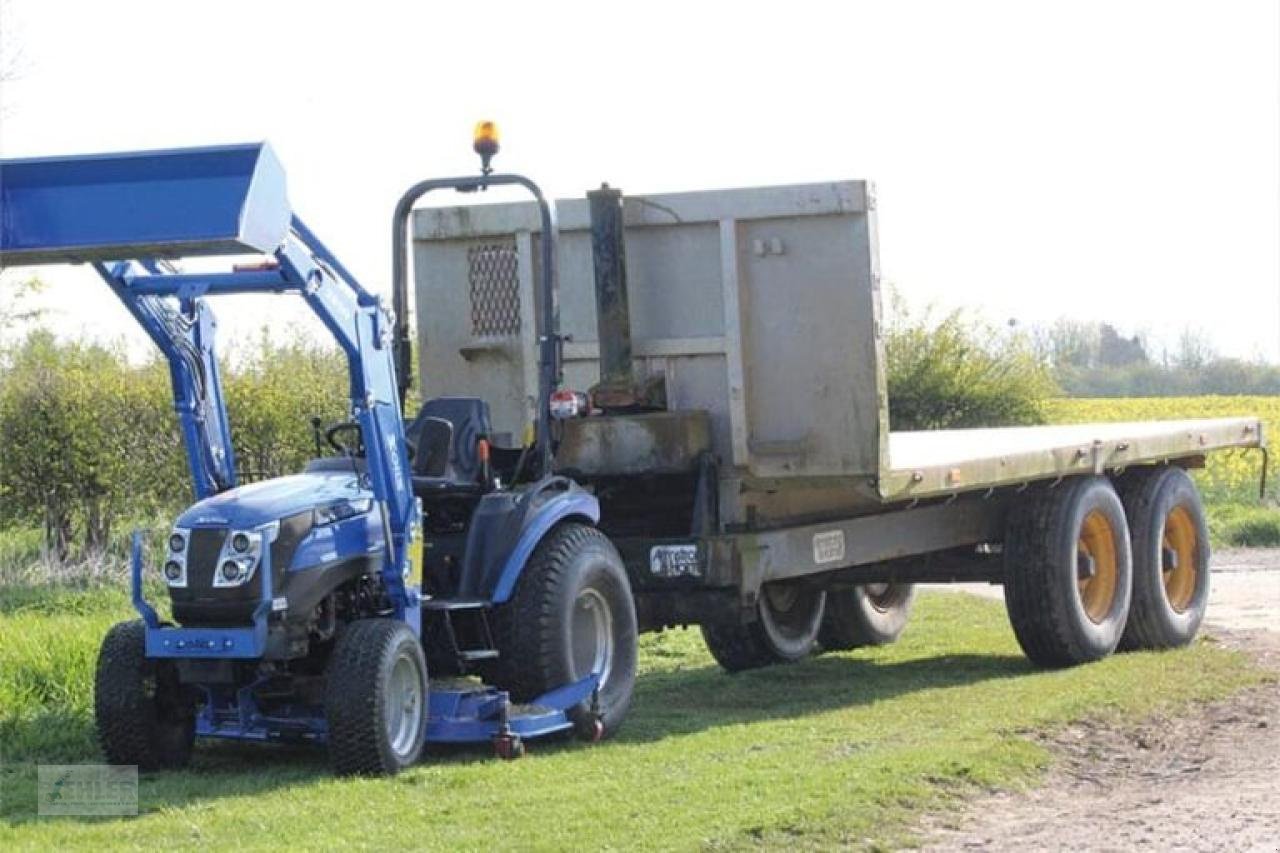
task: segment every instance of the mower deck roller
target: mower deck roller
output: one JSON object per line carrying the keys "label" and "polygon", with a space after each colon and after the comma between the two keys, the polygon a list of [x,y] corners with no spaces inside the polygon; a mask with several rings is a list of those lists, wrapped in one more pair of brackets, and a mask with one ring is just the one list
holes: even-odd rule
{"label": "mower deck roller", "polygon": [[283,168],[267,144],[261,143],[191,149],[104,155],[47,157],[0,162],[0,256],[6,266],[124,260],[139,257],[172,258],[195,256],[272,253],[285,240],[291,217]]}

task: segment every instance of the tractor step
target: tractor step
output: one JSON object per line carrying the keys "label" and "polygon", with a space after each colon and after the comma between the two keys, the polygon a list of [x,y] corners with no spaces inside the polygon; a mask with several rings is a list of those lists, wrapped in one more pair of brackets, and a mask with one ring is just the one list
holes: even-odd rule
{"label": "tractor step", "polygon": [[486,610],[491,608],[491,602],[484,599],[458,599],[430,598],[424,600],[421,605],[424,610],[441,611],[447,612],[471,610]]}
{"label": "tractor step", "polygon": [[422,602],[423,611],[436,614],[434,618],[443,632],[443,638],[459,665],[465,670],[477,663],[497,659],[499,655],[488,620],[492,607],[491,602],[485,599],[443,598],[433,598]]}

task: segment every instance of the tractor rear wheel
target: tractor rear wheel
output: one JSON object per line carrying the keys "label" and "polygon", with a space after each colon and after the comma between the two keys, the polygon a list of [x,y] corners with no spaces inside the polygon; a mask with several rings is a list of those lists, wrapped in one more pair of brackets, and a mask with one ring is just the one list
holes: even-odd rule
{"label": "tractor rear wheel", "polygon": [[137,765],[140,770],[178,769],[187,765],[191,756],[195,733],[195,702],[191,691],[179,683],[176,669],[171,661],[146,658],[145,653],[145,627],[142,621],[121,622],[112,627],[102,643],[96,667],[94,706],[98,739],[106,760],[112,764]]}
{"label": "tractor rear wheel", "polygon": [[799,582],[773,582],[763,586],[758,597],[756,620],[745,623],[732,618],[702,624],[703,638],[713,657],[726,671],[735,672],[780,663],[790,663],[803,659],[813,651],[822,624],[827,595],[822,589]]}
{"label": "tractor rear wheel", "polygon": [[828,591],[826,609],[819,635],[819,642],[826,650],[848,650],[865,646],[889,644],[896,641],[906,627],[915,595],[914,584],[880,583],[850,587],[836,587]]}
{"label": "tractor rear wheel", "polygon": [[1182,468],[1170,467],[1135,471],[1120,481],[1121,494],[1132,536],[1133,556],[1133,597],[1129,618],[1119,647],[1126,650],[1171,648],[1186,645],[1194,638],[1205,613],[1209,591],[1209,544],[1204,510],[1194,483]]}
{"label": "tractor rear wheel", "polygon": [[341,630],[329,661],[326,676],[325,700],[329,753],[335,769],[339,774],[392,775],[415,762],[420,756],[425,740],[428,716],[428,682],[426,662],[420,643],[407,624],[393,619],[374,618],[355,621]]}
{"label": "tractor rear wheel", "polygon": [[1101,659],[1116,649],[1128,617],[1132,586],[1131,553],[1128,528],[1122,504],[1109,480],[1097,476],[1073,478],[1049,490],[1030,495],[1011,510],[1004,549],[1006,606],[1016,638],[1029,659],[1042,666],[1068,666]]}
{"label": "tractor rear wheel", "polygon": [[597,722],[603,722],[603,736],[611,735],[623,722],[631,702],[636,674],[638,625],[630,584],[620,555],[606,536],[591,525],[571,522],[556,527],[539,543],[523,572],[511,600],[495,608],[493,626],[500,657],[483,671],[488,680],[520,702],[528,702],[547,692],[595,674],[599,676],[597,721],[588,700],[568,712],[581,731],[594,731]]}

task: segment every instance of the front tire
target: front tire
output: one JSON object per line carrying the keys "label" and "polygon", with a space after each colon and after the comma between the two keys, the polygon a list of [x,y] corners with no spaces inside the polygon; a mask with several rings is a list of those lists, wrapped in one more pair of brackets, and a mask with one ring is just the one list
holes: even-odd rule
{"label": "front tire", "polygon": [[420,643],[405,623],[389,619],[365,619],[351,623],[342,630],[328,664],[325,693],[325,711],[328,727],[328,742],[331,761],[338,774],[393,775],[418,760],[425,742],[428,714],[428,682],[426,662]]}
{"label": "front tire", "polygon": [[1195,636],[1203,619],[1209,595],[1209,571],[1210,549],[1204,510],[1195,484],[1182,468],[1170,467],[1137,471],[1121,480],[1121,494],[1131,531],[1133,551],[1133,598],[1128,622],[1119,646],[1124,650],[1173,648],[1188,644]]}
{"label": "front tire", "polygon": [[1010,621],[1020,646],[1033,663],[1050,667],[1068,666],[1101,659],[1116,649],[1128,617],[1132,585],[1132,566],[1129,533],[1123,506],[1109,480],[1100,476],[1069,479],[1055,488],[1030,497],[1011,511],[1005,546],[1005,599]]}
{"label": "front tire", "polygon": [[824,649],[835,651],[849,650],[861,647],[890,644],[897,640],[907,625],[915,596],[915,588],[913,584],[887,583],[834,588],[828,591],[826,609],[818,639]]}
{"label": "front tire", "polygon": [[706,645],[718,664],[728,672],[736,672],[774,664],[796,662],[808,656],[814,650],[822,624],[827,598],[825,590],[797,582],[774,582],[763,586],[757,600],[757,619],[744,623],[732,618],[705,623],[701,627]]}
{"label": "front tire", "polygon": [[[631,590],[622,559],[606,535],[590,525],[570,522],[556,527],[539,543],[522,574],[512,599],[494,611],[494,630],[500,658],[485,670],[486,678],[521,703],[595,673],[600,675],[599,710],[605,737],[619,729],[630,707],[636,674],[638,625]],[[589,701],[569,710],[569,715],[584,731],[595,724]]]}
{"label": "front tire", "polygon": [[195,737],[195,703],[190,691],[179,683],[176,670],[170,661],[146,658],[145,653],[145,625],[140,621],[117,623],[110,629],[101,646],[95,674],[95,720],[99,742],[108,764],[136,765],[143,771],[183,768],[189,763]]}

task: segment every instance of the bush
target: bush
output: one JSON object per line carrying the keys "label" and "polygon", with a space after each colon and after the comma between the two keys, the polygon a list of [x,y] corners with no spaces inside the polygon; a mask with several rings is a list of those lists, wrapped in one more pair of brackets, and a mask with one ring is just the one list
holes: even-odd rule
{"label": "bush", "polygon": [[1045,421],[1044,405],[1056,390],[1047,363],[1036,354],[1029,340],[1014,332],[1001,332],[956,310],[935,323],[928,313],[913,316],[896,297],[891,299],[892,318],[886,336],[887,376],[891,428],[901,430],[1040,424]]}
{"label": "bush", "polygon": [[[48,331],[38,330],[4,353],[0,413],[0,524],[40,526],[49,558],[67,560],[76,548],[98,554],[112,542],[116,522],[172,513],[192,498],[186,455],[174,409],[167,365],[158,357],[140,366],[130,365],[121,348],[81,342],[59,342]],[[296,337],[279,344],[264,334],[238,363],[220,365],[240,472],[267,477],[296,470],[316,452],[310,420],[314,415],[327,422],[344,419],[348,406],[345,362],[340,353]]]}
{"label": "bush", "polygon": [[1250,504],[1224,504],[1210,507],[1209,515],[1210,537],[1216,544],[1241,547],[1271,547],[1280,546],[1280,510],[1273,506]]}

